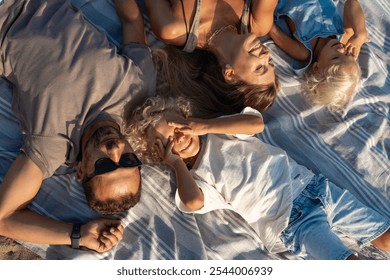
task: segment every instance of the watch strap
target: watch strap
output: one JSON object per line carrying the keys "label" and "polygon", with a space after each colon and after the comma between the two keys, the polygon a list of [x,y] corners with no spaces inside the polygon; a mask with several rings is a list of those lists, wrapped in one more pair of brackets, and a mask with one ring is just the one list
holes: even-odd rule
{"label": "watch strap", "polygon": [[73,224],[71,236],[71,247],[75,249],[78,249],[80,246],[80,241],[81,233],[80,235],[81,225],[79,224]]}

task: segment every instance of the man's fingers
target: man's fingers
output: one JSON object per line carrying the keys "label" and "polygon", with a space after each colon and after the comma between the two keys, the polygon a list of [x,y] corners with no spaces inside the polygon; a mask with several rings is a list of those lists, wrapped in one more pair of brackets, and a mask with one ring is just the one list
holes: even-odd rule
{"label": "man's fingers", "polygon": [[[102,243],[104,244],[104,248],[107,250],[113,247],[118,244],[118,243],[122,238],[122,234],[120,234],[119,230],[113,230],[113,232],[104,232],[100,238],[99,238],[101,242]],[[115,231],[118,233],[120,238],[119,239],[115,233]]]}
{"label": "man's fingers", "polygon": [[122,235],[123,235],[124,229],[123,225],[121,223],[118,227],[117,225],[117,229],[119,230]]}
{"label": "man's fingers", "polygon": [[119,229],[115,227],[112,227],[109,229],[109,233],[114,236],[115,236],[115,237],[117,241],[116,243],[120,241],[121,239],[122,241],[123,233],[123,229],[122,227],[122,231]]}

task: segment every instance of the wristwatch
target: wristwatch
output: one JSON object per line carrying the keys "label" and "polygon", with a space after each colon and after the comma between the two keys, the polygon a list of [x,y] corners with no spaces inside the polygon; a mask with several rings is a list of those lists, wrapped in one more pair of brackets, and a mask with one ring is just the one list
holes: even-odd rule
{"label": "wristwatch", "polygon": [[73,224],[73,226],[71,236],[71,248],[78,249],[80,246],[80,239],[81,235],[80,233],[81,225],[79,224]]}

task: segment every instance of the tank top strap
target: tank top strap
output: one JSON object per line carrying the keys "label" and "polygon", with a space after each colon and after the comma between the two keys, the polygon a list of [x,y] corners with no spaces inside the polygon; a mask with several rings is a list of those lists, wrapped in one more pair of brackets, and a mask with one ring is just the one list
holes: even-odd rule
{"label": "tank top strap", "polygon": [[240,29],[240,34],[245,34],[249,33],[249,20],[251,11],[252,1],[253,0],[245,0],[243,11],[241,16]]}
{"label": "tank top strap", "polygon": [[196,49],[197,45],[199,32],[200,14],[201,0],[196,0],[196,8],[194,17],[193,22],[190,28],[185,45],[184,46],[183,51],[191,53],[192,52]]}

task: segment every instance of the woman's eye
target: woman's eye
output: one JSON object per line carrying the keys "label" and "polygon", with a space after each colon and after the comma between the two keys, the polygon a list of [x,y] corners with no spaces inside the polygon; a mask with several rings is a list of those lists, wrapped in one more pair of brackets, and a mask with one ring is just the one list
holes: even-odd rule
{"label": "woman's eye", "polygon": [[263,69],[264,67],[264,65],[259,65],[256,69],[256,71],[259,71]]}

